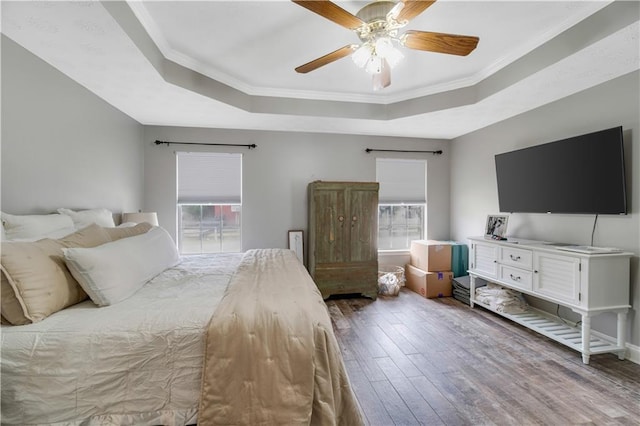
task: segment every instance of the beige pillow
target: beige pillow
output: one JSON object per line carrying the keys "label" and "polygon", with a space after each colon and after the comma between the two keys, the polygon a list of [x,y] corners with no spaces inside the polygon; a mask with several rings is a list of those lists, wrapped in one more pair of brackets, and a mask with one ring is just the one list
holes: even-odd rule
{"label": "beige pillow", "polygon": [[116,241],[120,239],[140,235],[146,233],[153,227],[151,224],[144,222],[130,227],[104,228],[103,227],[104,231],[108,234],[112,241]]}
{"label": "beige pillow", "polygon": [[7,321],[4,317],[0,315],[0,324],[5,325],[12,325],[11,323]]}
{"label": "beige pillow", "polygon": [[[27,320],[24,315],[24,311],[19,299],[15,297],[15,293],[5,276],[4,271],[0,272],[1,279],[0,286],[0,296],[2,315],[1,315],[8,323],[18,325],[23,324],[31,322]],[[4,252],[5,245],[3,242],[2,249]],[[7,320],[11,317],[12,321]]]}
{"label": "beige pillow", "polygon": [[94,224],[59,240],[45,239],[34,242],[2,242],[1,267],[3,277],[1,283],[1,304],[2,316],[15,326],[39,321],[56,312],[86,299],[87,295],[72,276],[65,264],[62,248],[81,247],[94,247],[111,241],[111,237],[103,228]]}

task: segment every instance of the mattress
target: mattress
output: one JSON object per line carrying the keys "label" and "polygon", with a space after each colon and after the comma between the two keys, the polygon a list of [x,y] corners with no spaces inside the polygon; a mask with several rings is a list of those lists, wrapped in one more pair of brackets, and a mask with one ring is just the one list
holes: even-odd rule
{"label": "mattress", "polygon": [[21,326],[3,326],[1,330],[1,408],[3,424],[136,424],[152,424],[173,425],[195,423],[200,393],[206,325],[224,294],[231,277],[243,254],[220,254],[182,257],[181,263],[157,276],[130,298],[112,306],[99,308],[88,300],[56,313],[39,323]]}

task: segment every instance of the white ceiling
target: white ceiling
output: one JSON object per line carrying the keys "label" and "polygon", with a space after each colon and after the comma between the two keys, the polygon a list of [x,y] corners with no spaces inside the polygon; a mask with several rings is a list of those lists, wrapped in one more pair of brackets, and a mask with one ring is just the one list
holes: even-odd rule
{"label": "white ceiling", "polygon": [[[451,139],[609,80],[640,68],[639,2],[579,1],[462,1],[440,0],[411,22],[406,28],[478,36],[481,42],[467,58],[403,49],[405,59],[392,72],[392,86],[380,91],[372,92],[370,77],[347,57],[307,74],[297,74],[293,68],[359,39],[354,33],[291,2],[282,0],[248,1],[26,2],[1,1],[3,33],[142,124],[385,135]],[[354,14],[367,2],[338,1],[339,6]]]}

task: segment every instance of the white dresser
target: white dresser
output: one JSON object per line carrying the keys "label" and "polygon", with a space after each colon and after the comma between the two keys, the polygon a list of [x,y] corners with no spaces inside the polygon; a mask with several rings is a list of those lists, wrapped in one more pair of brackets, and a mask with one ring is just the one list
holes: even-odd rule
{"label": "white dresser", "polygon": [[[572,348],[582,353],[583,363],[588,364],[590,355],[609,352],[616,353],[620,359],[624,359],[626,348],[626,319],[629,308],[630,258],[633,254],[626,252],[607,252],[596,254],[582,253],[564,250],[554,243],[511,238],[505,241],[490,240],[483,237],[470,237],[469,273],[470,277],[471,306],[478,304]],[[577,326],[543,311],[531,308],[526,313],[514,314],[499,312],[487,305],[479,303],[475,298],[475,281],[477,277],[566,307],[581,315],[581,325]],[[617,337],[613,338],[599,334],[595,336],[591,331],[591,317],[604,312],[613,312],[617,314]]]}

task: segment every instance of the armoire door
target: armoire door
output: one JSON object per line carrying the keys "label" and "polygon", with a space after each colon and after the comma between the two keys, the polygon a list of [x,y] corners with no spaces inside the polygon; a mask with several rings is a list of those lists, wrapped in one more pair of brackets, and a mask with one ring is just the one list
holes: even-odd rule
{"label": "armoire door", "polygon": [[365,262],[377,259],[377,243],[378,191],[371,188],[363,188],[356,186],[349,189],[349,195],[350,213],[348,218],[350,223],[349,242],[348,241],[349,253],[349,260],[353,262]]}
{"label": "armoire door", "polygon": [[326,188],[328,189],[318,189],[313,192],[314,201],[312,205],[314,209],[315,223],[314,225],[315,245],[310,249],[314,250],[315,264],[343,262],[348,261],[348,253],[345,252],[345,247],[348,247],[347,236],[344,231],[345,222],[346,200],[345,193],[347,189]]}

